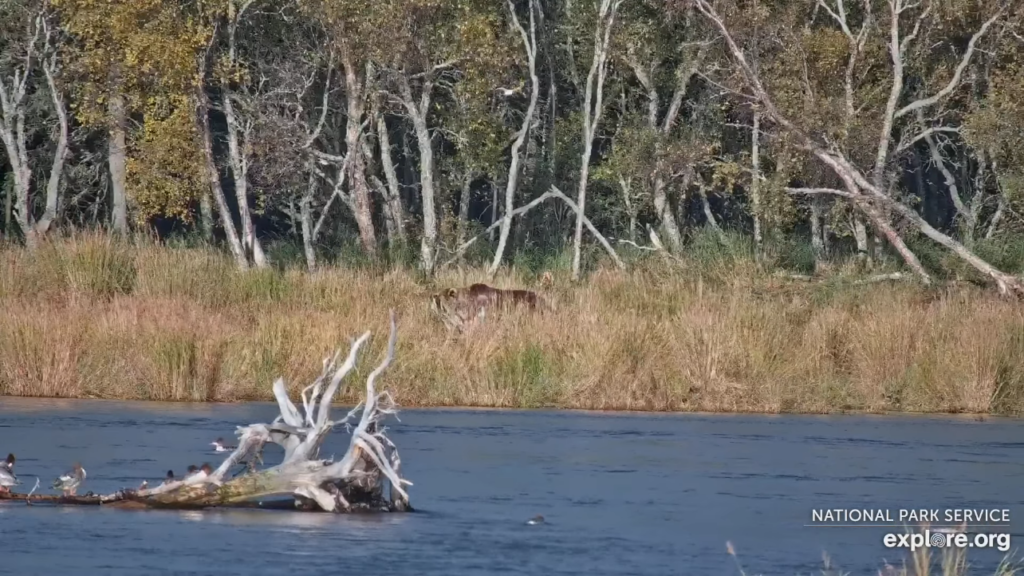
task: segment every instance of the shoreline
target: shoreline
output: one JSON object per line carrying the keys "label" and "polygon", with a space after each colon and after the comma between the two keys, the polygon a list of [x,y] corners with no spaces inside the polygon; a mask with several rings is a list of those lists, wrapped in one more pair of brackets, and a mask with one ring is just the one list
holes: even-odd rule
{"label": "shoreline", "polygon": [[[389,311],[394,309],[399,327],[396,360],[382,382],[400,404],[412,408],[537,409],[646,414],[954,415],[969,418],[1024,415],[1024,308],[993,293],[968,286],[933,290],[910,282],[857,285],[854,276],[836,276],[812,285],[786,281],[746,263],[636,264],[630,272],[598,268],[582,282],[572,282],[565,270],[554,270],[550,286],[538,287],[538,275],[506,270],[491,280],[483,267],[447,271],[428,283],[409,269],[326,268],[313,275],[296,269],[238,271],[229,259],[214,250],[120,243],[102,236],[50,243],[34,252],[0,248],[0,379],[0,396],[160,401],[270,401],[268,385],[283,376],[292,399],[320,374],[323,359],[364,331],[372,335],[359,354],[360,366],[373,366],[383,357]],[[482,281],[497,287],[536,289],[559,302],[557,311],[496,313],[464,334],[449,334],[429,309],[431,293]],[[338,403],[357,402],[368,371],[355,369],[337,398]]]}
{"label": "shoreline", "polygon": [[[766,412],[748,411],[716,412],[696,410],[692,411],[658,411],[652,410],[596,409],[547,407],[526,408],[462,405],[412,405],[398,404],[399,414],[407,411],[452,412],[525,412],[562,413],[609,417],[673,417],[688,416],[711,417],[737,417],[750,416],[773,417],[858,417],[967,420],[976,421],[1007,421],[1024,420],[1024,416],[985,413],[892,411],[876,412],[861,410],[851,410],[831,412]],[[238,406],[256,404],[275,405],[274,400],[214,400],[210,401],[125,399],[109,398],[85,398],[0,395],[0,411],[4,408],[7,401],[44,404],[66,402],[79,402],[136,404],[154,407],[164,405],[180,408],[197,407]],[[335,402],[332,406],[336,408],[351,408],[353,404]]]}

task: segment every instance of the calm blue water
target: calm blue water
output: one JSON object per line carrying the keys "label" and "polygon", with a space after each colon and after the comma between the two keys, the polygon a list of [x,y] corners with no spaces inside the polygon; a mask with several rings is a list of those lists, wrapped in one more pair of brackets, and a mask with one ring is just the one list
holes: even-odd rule
{"label": "calm blue water", "polygon": [[[368,516],[264,511],[141,511],[0,504],[0,574],[51,575],[73,570],[78,575],[203,574],[232,575],[357,573],[402,576],[500,574],[565,575],[723,575],[740,573],[725,547],[732,541],[748,574],[820,574],[822,551],[850,574],[876,574],[883,560],[899,561],[906,552],[883,547],[884,528],[808,528],[812,508],[912,508],[995,507],[1011,509],[1013,547],[1024,541],[1024,421],[933,418],[664,415],[601,415],[584,413],[409,410],[390,423],[417,513]],[[18,456],[17,473],[29,489],[38,475],[44,494],[55,476],[79,459],[90,474],[81,491],[109,492],[147,480],[158,481],[170,467],[180,474],[191,463],[220,462],[208,444],[218,436],[233,438],[234,426],[273,419],[277,409],[271,404],[218,405],[0,399],[0,457],[11,450]],[[974,550],[968,555],[980,574],[990,573],[1002,553]],[[343,454],[348,436],[340,429],[326,445],[325,454]],[[549,520],[542,526],[527,526],[524,521],[539,512]],[[274,464],[281,454],[268,447],[265,459]]]}

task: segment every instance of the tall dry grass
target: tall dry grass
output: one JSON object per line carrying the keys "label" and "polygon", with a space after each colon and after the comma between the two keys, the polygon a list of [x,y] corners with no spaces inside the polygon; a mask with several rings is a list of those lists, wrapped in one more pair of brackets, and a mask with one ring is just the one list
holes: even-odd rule
{"label": "tall dry grass", "polygon": [[[630,273],[600,269],[576,287],[558,272],[551,292],[560,307],[551,315],[512,315],[479,327],[471,337],[449,337],[428,310],[427,295],[441,287],[486,280],[482,270],[445,272],[430,286],[406,270],[333,268],[314,275],[298,271],[236,271],[226,255],[207,249],[166,248],[149,243],[124,243],[91,234],[52,242],[31,252],[18,248],[0,249],[0,395],[225,401],[269,399],[270,383],[279,375],[296,388],[313,378],[323,357],[367,328],[377,335],[360,360],[364,372],[381,356],[386,338],[387,309],[395,308],[400,319],[397,359],[384,382],[405,406],[554,407],[596,409],[786,412],[885,411],[1019,413],[1024,406],[1024,308],[971,287],[939,293],[908,285],[851,286],[837,282],[796,287],[762,275],[742,260],[713,267],[640,264]],[[492,283],[507,287],[533,284],[508,273]],[[343,400],[356,400],[359,391],[350,389]]]}

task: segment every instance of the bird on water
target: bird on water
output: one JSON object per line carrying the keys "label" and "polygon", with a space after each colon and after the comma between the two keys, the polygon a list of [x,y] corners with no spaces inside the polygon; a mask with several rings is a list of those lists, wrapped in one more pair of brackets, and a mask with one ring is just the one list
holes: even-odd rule
{"label": "bird on water", "polygon": [[224,438],[218,437],[214,442],[210,442],[216,452],[222,452],[231,451],[237,448],[237,446],[225,444]]}
{"label": "bird on water", "polygon": [[535,525],[540,524],[544,522],[544,518],[542,515],[538,515],[527,521],[528,526],[529,525]]}
{"label": "bird on water", "polygon": [[75,463],[70,471],[66,472],[58,477],[51,486],[55,489],[61,489],[64,496],[72,496],[76,495],[77,488],[83,483],[87,476],[86,471],[79,463]]}
{"label": "bird on water", "polygon": [[10,488],[20,483],[13,471],[16,458],[11,452],[7,457],[5,461],[0,462],[0,492],[10,492]]}

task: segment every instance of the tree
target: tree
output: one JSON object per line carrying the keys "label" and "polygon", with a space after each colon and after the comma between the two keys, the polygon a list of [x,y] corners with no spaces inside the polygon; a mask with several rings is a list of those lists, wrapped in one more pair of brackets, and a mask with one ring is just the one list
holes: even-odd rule
{"label": "tree", "polygon": [[828,144],[827,137],[815,137],[809,129],[795,121],[777,105],[761,76],[752,68],[745,53],[736,42],[727,23],[712,4],[705,0],[695,0],[693,4],[720,32],[730,55],[745,83],[773,121],[792,138],[795,146],[813,156],[830,168],[842,182],[843,188],[821,187],[817,188],[795,187],[790,190],[796,194],[828,194],[845,198],[867,217],[926,283],[930,282],[930,276],[891,225],[890,213],[897,214],[915,225],[921,233],[944,246],[995,282],[1001,293],[1024,295],[1024,281],[999,270],[983,260],[957,241],[933,227],[912,208],[891,195],[886,171],[891,161],[891,150],[902,143],[922,140],[927,134],[927,128],[912,136],[904,135],[902,142],[893,133],[897,120],[906,119],[917,110],[930,108],[942,102],[960,87],[964,70],[969,66],[977,44],[1005,13],[1005,6],[996,5],[972,35],[951,76],[937,86],[926,85],[922,91],[925,95],[917,95],[908,103],[900,105],[904,96],[907,49],[916,38],[935,7],[930,1],[919,7],[919,13],[909,32],[905,33],[901,24],[905,13],[916,6],[907,5],[901,0],[889,0],[889,34],[886,46],[891,58],[892,69],[889,96],[881,116],[881,127],[873,165],[869,171],[862,170],[840,150]]}
{"label": "tree", "polygon": [[514,199],[519,179],[521,159],[520,151],[534,122],[540,86],[537,74],[537,52],[536,15],[539,10],[535,0],[528,0],[527,9],[529,13],[529,36],[516,15],[516,9],[511,0],[506,0],[510,16],[516,29],[521,36],[526,53],[530,80],[530,90],[529,103],[520,128],[512,145],[510,166],[506,183],[504,211],[500,228],[498,245],[488,273],[492,278],[497,271],[504,254],[510,231],[514,209]]}
{"label": "tree", "polygon": [[593,36],[593,55],[584,93],[582,130],[583,134],[583,148],[576,205],[576,222],[574,240],[572,274],[574,280],[580,279],[581,242],[586,208],[587,186],[594,141],[604,108],[604,85],[606,77],[611,35],[617,12],[623,0],[596,0],[600,3],[597,7]]}
{"label": "tree", "polygon": [[[46,2],[8,0],[0,4],[0,74],[0,135],[11,167],[15,205],[15,219],[29,248],[37,246],[42,236],[49,232],[57,217],[62,173],[68,149],[69,127],[63,94],[57,83],[61,68],[58,31],[52,24],[53,16]],[[57,122],[55,144],[41,208],[33,189],[38,184],[33,176],[35,166],[30,157],[29,142],[33,126],[28,125],[31,94],[37,91],[48,94]]]}

